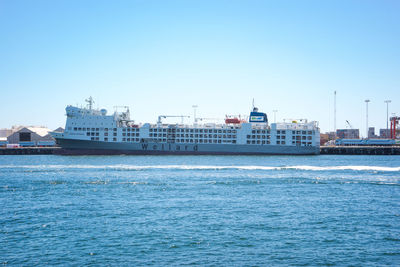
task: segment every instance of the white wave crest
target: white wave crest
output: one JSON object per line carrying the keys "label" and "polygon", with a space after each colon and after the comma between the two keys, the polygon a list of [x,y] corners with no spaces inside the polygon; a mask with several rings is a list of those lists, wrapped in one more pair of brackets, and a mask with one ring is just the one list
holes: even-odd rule
{"label": "white wave crest", "polygon": [[273,166],[235,165],[230,166],[228,165],[220,166],[222,165],[126,165],[119,164],[115,165],[6,165],[0,166],[0,169],[16,169],[49,171],[56,170],[86,169],[111,170],[138,170],[138,171],[163,169],[168,170],[266,170],[264,171],[273,170],[293,170],[316,171],[329,171],[334,170],[343,171],[347,170],[356,171],[368,171],[391,172],[400,172],[400,167],[369,166],[310,166],[306,165],[292,166]]}

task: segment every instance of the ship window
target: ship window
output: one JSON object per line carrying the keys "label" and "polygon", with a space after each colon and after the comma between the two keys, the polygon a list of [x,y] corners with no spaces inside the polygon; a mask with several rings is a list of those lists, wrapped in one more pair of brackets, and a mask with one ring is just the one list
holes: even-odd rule
{"label": "ship window", "polygon": [[114,131],[113,136],[117,136],[117,132],[116,134]]}
{"label": "ship window", "polygon": [[280,134],[281,131],[279,130],[278,129],[277,134]]}
{"label": "ship window", "polygon": [[282,134],[286,134],[286,131],[284,130],[281,131]]}
{"label": "ship window", "polygon": [[255,135],[252,135],[252,139],[255,139]]}
{"label": "ship window", "polygon": [[117,131],[117,128],[112,129],[115,131]]}
{"label": "ship window", "polygon": [[250,135],[247,135],[248,140],[250,137]]}
{"label": "ship window", "polygon": [[252,144],[255,144],[255,140],[252,140]]}
{"label": "ship window", "polygon": [[124,136],[126,136],[126,133],[121,134]]}
{"label": "ship window", "polygon": [[221,140],[218,140],[218,143],[221,143]]}
{"label": "ship window", "polygon": [[308,136],[307,138],[308,140],[312,140],[312,136]]}
{"label": "ship window", "polygon": [[113,141],[117,141],[117,139],[115,138],[113,138]]}
{"label": "ship window", "polygon": [[108,136],[108,132],[106,132],[105,131],[104,136]]}
{"label": "ship window", "polygon": [[94,137],[91,137],[91,140],[94,141]]}
{"label": "ship window", "polygon": [[280,144],[280,141],[277,141],[277,144]]}
{"label": "ship window", "polygon": [[306,131],[302,131],[303,136],[305,133],[306,135]]}
{"label": "ship window", "polygon": [[312,132],[313,131],[308,131],[308,135],[309,133],[311,136]]}
{"label": "ship window", "polygon": [[252,130],[253,135],[255,132],[255,130]]}
{"label": "ship window", "polygon": [[306,140],[306,136],[302,136],[302,140]]}
{"label": "ship window", "polygon": [[236,140],[232,140],[232,143],[236,143]]}
{"label": "ship window", "polygon": [[251,141],[247,140],[247,144],[250,144],[250,142]]}
{"label": "ship window", "polygon": [[260,130],[257,130],[257,133],[260,133]]}
{"label": "ship window", "polygon": [[77,129],[78,128],[74,127],[74,131],[77,131]]}
{"label": "ship window", "polygon": [[126,138],[123,138],[122,141],[126,141]]}
{"label": "ship window", "polygon": [[257,140],[257,144],[260,144],[260,140]]}
{"label": "ship window", "polygon": [[99,133],[97,131],[96,136],[99,136]]}
{"label": "ship window", "polygon": [[87,132],[87,136],[90,136],[90,134],[91,133]]}
{"label": "ship window", "polygon": [[285,145],[285,141],[282,141],[281,144]]}
{"label": "ship window", "polygon": [[92,131],[95,131],[95,128],[91,128]]}
{"label": "ship window", "polygon": [[109,138],[104,138],[104,142],[105,140],[107,143],[108,139]]}
{"label": "ship window", "polygon": [[96,128],[96,131],[99,131],[99,128]]}

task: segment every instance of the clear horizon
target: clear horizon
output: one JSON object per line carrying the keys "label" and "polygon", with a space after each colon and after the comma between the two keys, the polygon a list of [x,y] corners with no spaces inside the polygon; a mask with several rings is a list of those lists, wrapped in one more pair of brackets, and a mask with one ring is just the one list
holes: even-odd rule
{"label": "clear horizon", "polygon": [[197,117],[222,118],[227,114],[249,114],[254,97],[256,107],[267,113],[270,122],[274,121],[274,109],[278,120],[304,118],[318,121],[322,132],[333,131],[333,92],[337,91],[337,128],[347,128],[346,119],[365,136],[366,126],[366,105],[364,100],[369,99],[369,126],[377,129],[386,128],[386,100],[390,98],[389,117],[393,112],[400,116],[400,16],[400,1],[171,1],[120,1],[111,3],[106,1],[1,1],[0,6],[0,86],[2,95],[0,128],[9,128],[13,125],[44,125],[52,129],[65,125],[65,106],[70,105],[85,105],[84,100],[91,96],[96,100],[95,107],[106,108],[110,112],[118,105],[130,106],[131,118],[138,122],[156,122],[158,115],[193,115],[192,105],[197,105]]}

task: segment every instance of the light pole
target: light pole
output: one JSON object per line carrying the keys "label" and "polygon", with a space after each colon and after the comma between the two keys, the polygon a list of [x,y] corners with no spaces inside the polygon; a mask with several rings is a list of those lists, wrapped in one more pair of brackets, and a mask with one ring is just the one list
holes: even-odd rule
{"label": "light pole", "polygon": [[273,110],[274,114],[274,123],[276,123],[276,114],[278,110]]}
{"label": "light pole", "polygon": [[365,99],[366,105],[366,136],[367,140],[369,138],[368,134],[369,130],[368,125],[368,104],[370,101],[368,98],[366,101]]}
{"label": "light pole", "polygon": [[391,104],[391,100],[386,100],[383,102],[387,104],[387,125],[385,137],[388,138],[388,124],[389,120],[388,113],[388,106],[390,102]]}

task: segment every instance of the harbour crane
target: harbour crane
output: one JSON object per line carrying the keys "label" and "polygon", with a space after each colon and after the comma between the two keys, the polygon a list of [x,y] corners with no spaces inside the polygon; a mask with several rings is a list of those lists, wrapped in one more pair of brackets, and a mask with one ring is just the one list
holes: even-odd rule
{"label": "harbour crane", "polygon": [[160,124],[162,123],[162,118],[178,117],[182,119],[182,123],[183,123],[183,119],[186,118],[190,118],[190,116],[182,115],[160,115],[159,114],[157,123]]}
{"label": "harbour crane", "polygon": [[347,119],[346,122],[350,128],[350,129],[354,129],[354,128]]}

